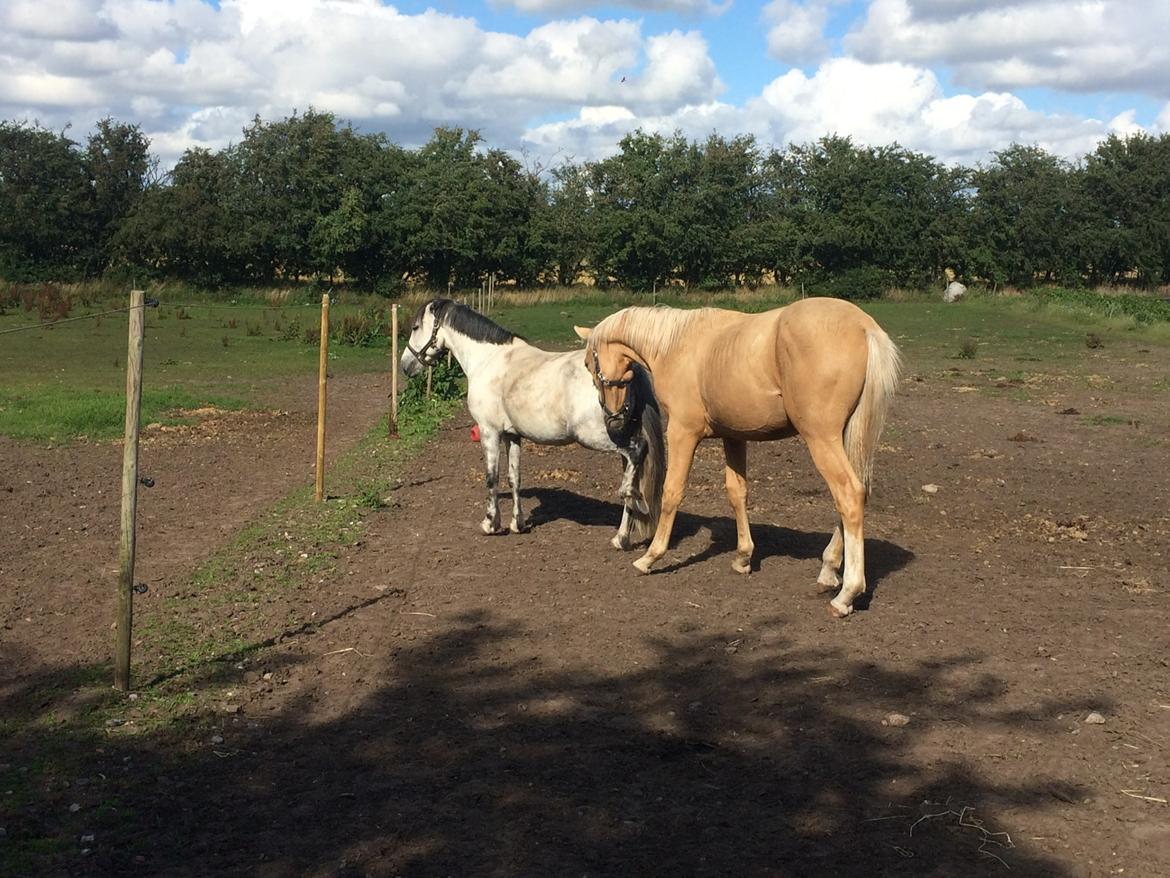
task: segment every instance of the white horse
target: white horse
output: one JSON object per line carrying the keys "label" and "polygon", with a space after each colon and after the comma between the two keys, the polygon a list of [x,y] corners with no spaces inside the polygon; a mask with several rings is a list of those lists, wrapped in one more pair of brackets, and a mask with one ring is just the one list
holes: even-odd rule
{"label": "white horse", "polygon": [[448,299],[433,299],[417,312],[401,363],[404,373],[413,377],[450,350],[468,378],[468,408],[479,428],[485,463],[488,504],[481,528],[486,535],[502,533],[498,504],[498,471],[501,442],[507,457],[513,504],[510,530],[515,534],[525,530],[520,497],[520,439],[546,445],[577,443],[589,449],[619,453],[625,462],[620,492],[624,515],[611,545],[622,550],[647,539],[655,532],[661,503],[665,456],[661,418],[648,373],[638,369],[624,410],[606,416],[598,404],[596,390],[577,350],[560,353],[548,352],[535,347],[469,307]]}

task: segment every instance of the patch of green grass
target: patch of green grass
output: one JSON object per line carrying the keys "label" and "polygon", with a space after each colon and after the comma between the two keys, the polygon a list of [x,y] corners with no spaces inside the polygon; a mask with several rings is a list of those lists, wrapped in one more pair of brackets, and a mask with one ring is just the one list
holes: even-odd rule
{"label": "patch of green grass", "polygon": [[[14,391],[0,390],[0,433],[14,438],[44,441],[65,441],[84,437],[93,440],[104,440],[121,436],[124,430],[126,405],[124,392],[109,392],[97,389],[86,391],[59,385]],[[180,411],[209,406],[232,410],[242,408],[244,404],[241,400],[217,395],[199,395],[177,387],[143,390],[141,405],[141,423],[181,424],[190,422],[192,418],[181,416]]]}
{"label": "patch of green grass", "polygon": [[1081,419],[1083,423],[1094,426],[1134,425],[1134,419],[1128,416],[1108,415],[1093,415],[1086,416]]}

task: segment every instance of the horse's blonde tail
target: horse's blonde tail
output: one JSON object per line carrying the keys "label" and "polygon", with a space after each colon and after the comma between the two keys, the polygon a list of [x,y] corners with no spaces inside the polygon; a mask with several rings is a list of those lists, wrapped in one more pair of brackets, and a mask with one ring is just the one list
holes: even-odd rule
{"label": "horse's blonde tail", "polygon": [[666,464],[662,420],[656,399],[652,396],[646,401],[641,418],[641,433],[647,444],[647,450],[638,474],[637,491],[648,507],[648,512],[644,514],[631,509],[632,516],[630,538],[633,543],[649,540],[655,533],[660,515]]}
{"label": "horse's blonde tail", "polygon": [[884,331],[878,328],[866,331],[868,355],[865,383],[857,406],[847,422],[844,434],[844,445],[849,460],[856,474],[863,484],[868,497],[872,482],[873,460],[888,409],[897,388],[901,367],[901,357],[897,347]]}

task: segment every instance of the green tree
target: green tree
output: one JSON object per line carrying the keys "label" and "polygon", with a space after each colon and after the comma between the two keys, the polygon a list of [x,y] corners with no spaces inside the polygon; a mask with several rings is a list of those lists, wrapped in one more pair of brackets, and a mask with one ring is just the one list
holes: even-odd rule
{"label": "green tree", "polygon": [[546,195],[546,203],[534,218],[537,228],[537,234],[546,249],[556,283],[562,286],[574,285],[586,266],[593,244],[591,192],[586,168],[582,165],[566,162],[551,171],[552,183]]}
{"label": "green tree", "polygon": [[1132,274],[1137,283],[1145,286],[1170,283],[1170,134],[1164,133],[1155,138],[1141,133],[1125,138],[1110,134],[1086,159],[1082,181],[1089,208],[1088,229],[1083,246],[1089,257],[1088,271],[1093,280],[1122,281]]}
{"label": "green tree", "polygon": [[1075,248],[1077,238],[1078,197],[1073,170],[1068,163],[1038,147],[1017,144],[996,153],[991,165],[977,169],[971,177],[976,193],[972,203],[970,242],[972,267],[978,275],[994,282],[1030,287],[1038,280],[1073,282],[1078,281],[1080,261]]}
{"label": "green tree", "polygon": [[0,122],[0,276],[17,281],[54,279],[65,280],[83,276],[90,261],[90,188],[82,156],[75,143],[63,133],[54,133],[34,124]]}
{"label": "green tree", "polygon": [[108,117],[98,122],[95,131],[89,136],[82,160],[90,187],[89,223],[91,235],[86,274],[92,276],[108,268],[114,258],[112,243],[120,226],[127,218],[153,178],[157,168],[157,161],[149,152],[150,142],[137,125],[116,122]]}
{"label": "green tree", "polygon": [[669,144],[660,134],[648,134],[640,130],[622,137],[619,154],[588,166],[589,184],[594,194],[594,220],[593,251],[590,262],[599,284],[605,285],[611,280],[635,290],[647,290],[670,276],[675,262],[667,235],[669,189],[680,175],[673,161],[685,145],[677,135]]}
{"label": "green tree", "polygon": [[396,211],[406,259],[412,270],[421,274],[431,289],[446,290],[449,283],[474,284],[483,265],[484,239],[490,195],[482,161],[475,152],[481,139],[479,133],[458,128],[439,128],[415,156],[402,187],[392,201],[391,209]]}

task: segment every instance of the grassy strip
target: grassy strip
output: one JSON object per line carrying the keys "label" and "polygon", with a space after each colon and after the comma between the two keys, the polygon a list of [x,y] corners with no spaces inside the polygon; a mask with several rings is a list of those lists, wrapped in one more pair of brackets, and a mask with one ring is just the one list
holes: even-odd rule
{"label": "grassy strip", "polygon": [[[84,391],[57,385],[39,388],[35,391],[0,391],[0,433],[18,439],[55,442],[80,439],[103,440],[120,437],[124,431],[126,400],[124,392]],[[144,390],[141,403],[141,420],[143,424],[158,423],[169,425],[189,423],[196,419],[183,415],[184,411],[209,406],[232,410],[244,407],[242,400],[216,395],[199,395],[177,387]]]}
{"label": "grassy strip", "polygon": [[1131,318],[1138,324],[1146,325],[1170,321],[1170,302],[1156,297],[1127,294],[1105,295],[1086,290],[1051,288],[1037,290],[1035,295],[1047,303],[1071,309],[1081,310],[1105,318]]}
{"label": "grassy strip", "polygon": [[[168,599],[140,625],[142,665],[136,673],[167,682],[167,689],[216,661],[238,658],[272,643],[279,633],[251,627],[249,611],[272,596],[321,583],[332,575],[342,551],[362,538],[365,515],[392,502],[391,493],[407,464],[437,432],[443,421],[462,405],[461,400],[422,400],[401,410],[399,439],[388,439],[385,420],[376,425],[328,474],[327,486],[334,486],[325,503],[314,503],[310,486],[298,490],[246,528],[194,572],[188,592]],[[289,616],[285,630],[311,625],[311,619]],[[336,486],[346,486],[344,494],[337,494]]]}

